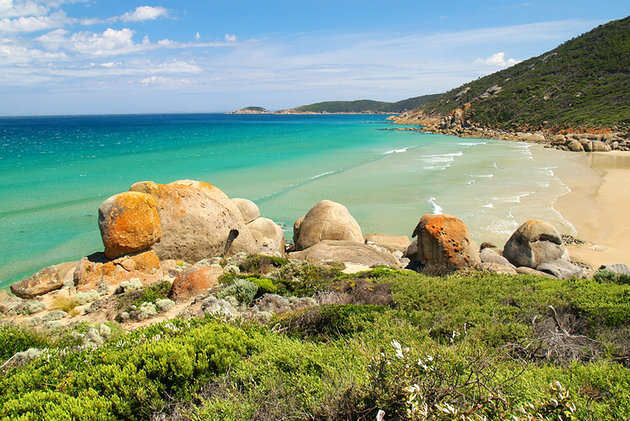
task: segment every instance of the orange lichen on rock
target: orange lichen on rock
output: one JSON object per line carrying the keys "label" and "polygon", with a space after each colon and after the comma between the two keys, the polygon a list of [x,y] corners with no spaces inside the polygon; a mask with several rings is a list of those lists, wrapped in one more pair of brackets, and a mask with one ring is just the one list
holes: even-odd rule
{"label": "orange lichen on rock", "polygon": [[418,237],[418,251],[415,257],[427,265],[437,264],[449,266],[454,269],[459,269],[476,265],[480,262],[478,251],[475,244],[471,241],[468,230],[464,222],[450,215],[423,215],[412,236]]}
{"label": "orange lichen on rock", "polygon": [[151,195],[138,192],[124,192],[111,197],[102,203],[99,209],[99,226],[106,256],[111,259],[127,254],[134,253],[145,250],[155,243],[160,240],[162,234],[159,216],[155,200]]}
{"label": "orange lichen on rock", "polygon": [[194,265],[180,273],[175,280],[171,292],[171,298],[177,301],[185,300],[201,294],[205,292],[219,283],[219,277],[223,274],[223,270],[219,268],[200,265]]}

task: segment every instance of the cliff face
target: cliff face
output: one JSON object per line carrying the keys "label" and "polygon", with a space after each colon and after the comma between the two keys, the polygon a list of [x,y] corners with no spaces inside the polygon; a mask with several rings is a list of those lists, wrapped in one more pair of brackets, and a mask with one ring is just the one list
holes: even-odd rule
{"label": "cliff face", "polygon": [[540,130],[552,132],[603,131],[630,131],[630,16],[621,20],[610,22],[565,43],[551,51],[485,77],[458,87],[400,117],[400,123],[421,124],[442,119],[446,116],[452,120],[474,126],[510,131],[529,131]]}

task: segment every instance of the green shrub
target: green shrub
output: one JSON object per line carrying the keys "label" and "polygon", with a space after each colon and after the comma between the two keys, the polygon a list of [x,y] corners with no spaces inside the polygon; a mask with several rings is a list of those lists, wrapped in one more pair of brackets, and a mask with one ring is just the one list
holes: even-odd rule
{"label": "green shrub", "polygon": [[278,292],[278,288],[273,282],[273,281],[267,278],[251,278],[247,278],[246,280],[254,283],[259,288],[255,297],[259,297],[265,294],[274,294]]}
{"label": "green shrub", "polygon": [[4,361],[14,355],[15,353],[25,351],[31,348],[45,348],[50,346],[51,342],[46,335],[31,328],[6,324],[0,324],[0,361]]}
{"label": "green shrub", "polygon": [[630,284],[630,275],[621,273],[617,273],[612,271],[606,270],[597,270],[593,275],[594,280],[600,283],[609,283],[626,284]]}
{"label": "green shrub", "polygon": [[248,280],[236,279],[233,284],[228,285],[224,288],[220,292],[216,294],[216,297],[221,299],[228,296],[232,296],[240,302],[238,303],[247,304],[252,301],[258,292],[258,288],[257,284]]}

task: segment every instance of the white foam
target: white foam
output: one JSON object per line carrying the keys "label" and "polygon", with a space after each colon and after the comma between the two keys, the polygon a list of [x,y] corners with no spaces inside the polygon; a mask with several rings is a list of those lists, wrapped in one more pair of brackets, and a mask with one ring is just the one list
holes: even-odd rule
{"label": "white foam", "polygon": [[470,175],[471,177],[478,178],[490,178],[494,177],[494,174],[481,174],[479,175]]}
{"label": "white foam", "polygon": [[435,214],[442,214],[443,212],[443,208],[437,204],[436,199],[435,197],[431,197],[429,200],[429,202],[432,206],[432,213]]}
{"label": "white foam", "polygon": [[456,157],[464,155],[462,151],[460,151],[453,153],[424,155],[417,159],[420,162],[427,164],[443,164],[441,165],[433,165],[423,166],[423,169],[435,170],[444,170],[450,167],[453,162],[454,162]]}
{"label": "white foam", "polygon": [[397,153],[403,153],[408,151],[408,150],[413,147],[409,146],[411,147],[400,148],[402,149],[396,149],[384,152],[383,155],[387,155]]}
{"label": "white foam", "polygon": [[487,142],[459,142],[458,145],[465,146],[472,146],[483,145],[487,144]]}
{"label": "white foam", "polygon": [[493,204],[491,203],[487,203],[489,204],[482,205],[482,207],[487,208],[494,208]]}
{"label": "white foam", "polygon": [[329,171],[322,173],[311,177],[310,180],[312,180],[323,177],[327,175],[333,174],[337,172],[338,171]]}

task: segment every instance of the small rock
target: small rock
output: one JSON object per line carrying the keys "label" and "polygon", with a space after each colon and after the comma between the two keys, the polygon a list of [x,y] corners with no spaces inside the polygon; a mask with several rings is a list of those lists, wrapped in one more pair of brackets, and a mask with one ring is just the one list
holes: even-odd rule
{"label": "small rock", "polygon": [[369,233],[364,236],[365,243],[372,242],[378,246],[384,248],[391,253],[398,252],[404,253],[407,249],[411,243],[408,237],[404,235],[400,236],[396,236],[376,233]]}
{"label": "small rock", "polygon": [[58,269],[54,266],[50,266],[43,269],[26,279],[15,283],[10,286],[11,291],[20,298],[29,299],[45,294],[49,292],[63,287],[64,283],[59,273]]}
{"label": "small rock", "polygon": [[219,277],[225,272],[220,268],[211,267],[199,265],[193,265],[179,274],[175,280],[174,280],[170,298],[176,301],[180,301],[188,299],[204,293],[209,289],[217,285]]}
{"label": "small rock", "polygon": [[511,269],[515,269],[515,266],[510,263],[505,257],[501,256],[498,252],[491,248],[485,248],[481,250],[480,255],[481,260],[483,263],[494,264],[503,266],[507,267]]}
{"label": "small rock", "polygon": [[517,267],[516,269],[517,273],[522,274],[534,275],[538,276],[542,276],[556,279],[556,277],[551,274],[544,272],[538,271],[538,270],[522,266],[524,267]]}
{"label": "small rock", "polygon": [[604,265],[599,268],[599,270],[605,270],[620,274],[630,275],[630,268],[628,265],[621,263],[615,263],[617,264]]}
{"label": "small rock", "polygon": [[481,270],[492,273],[501,274],[507,274],[514,275],[518,274],[516,268],[499,264],[493,263],[488,263],[484,262],[480,264]]}

